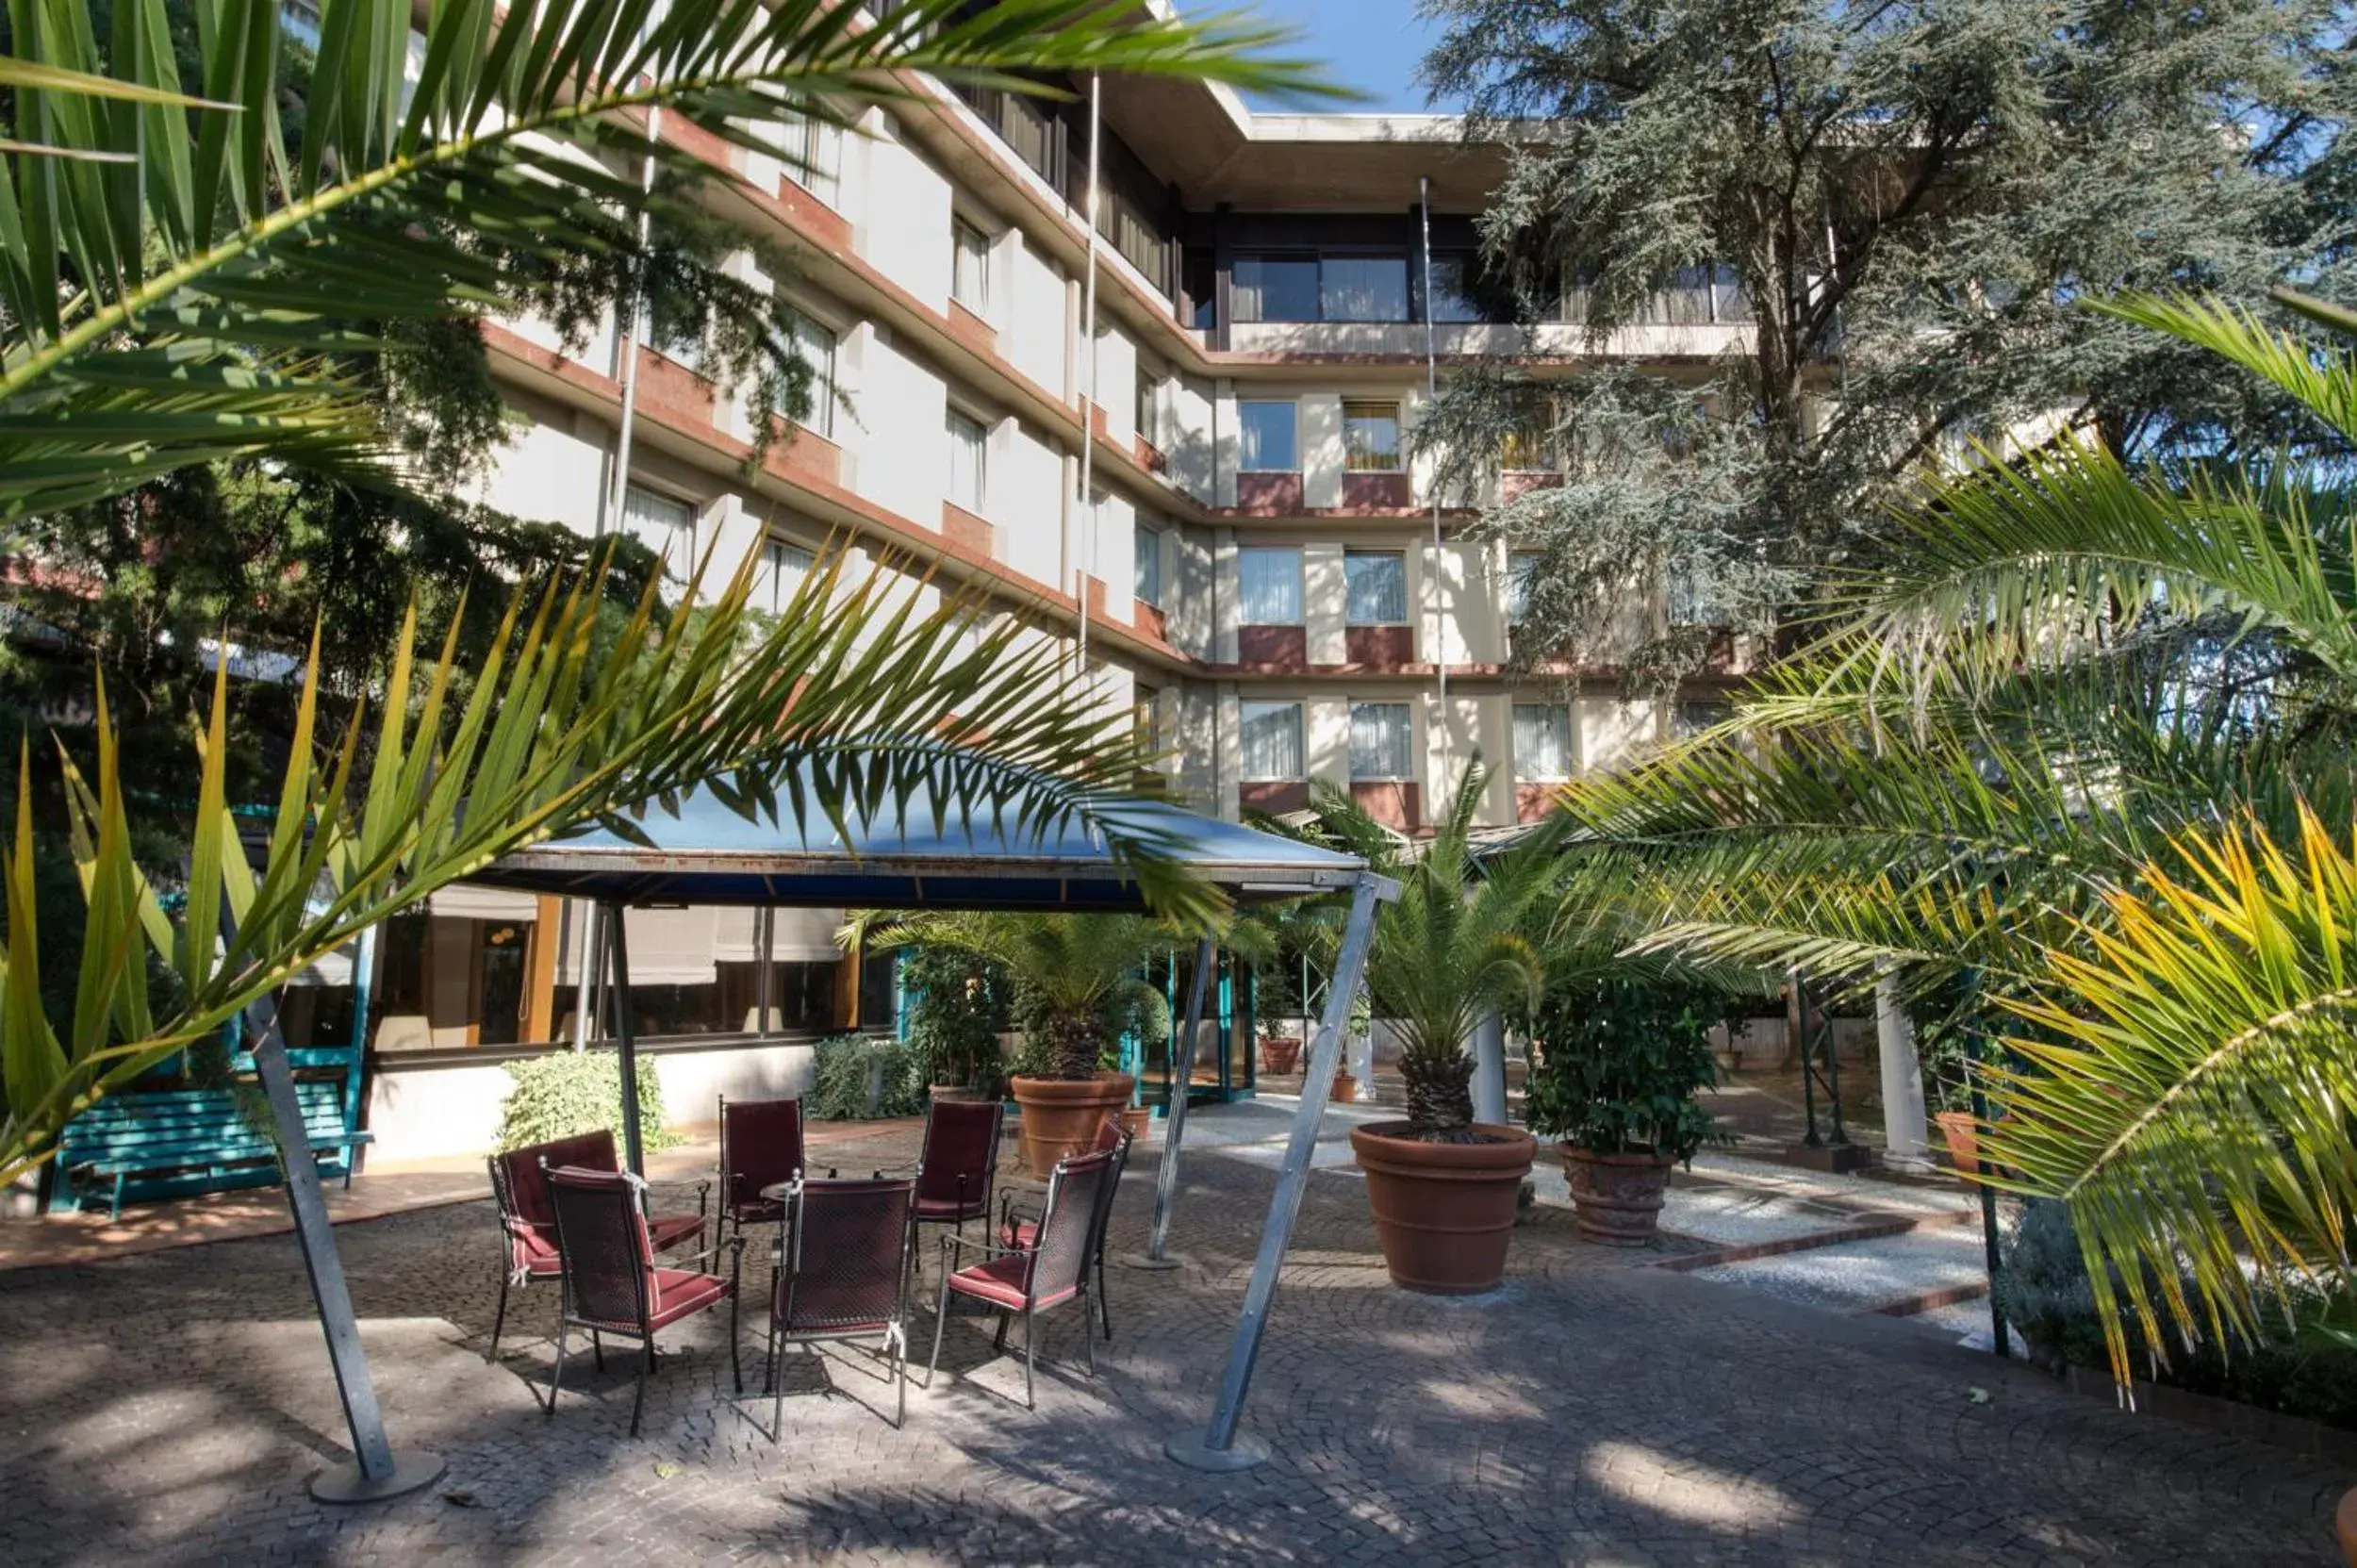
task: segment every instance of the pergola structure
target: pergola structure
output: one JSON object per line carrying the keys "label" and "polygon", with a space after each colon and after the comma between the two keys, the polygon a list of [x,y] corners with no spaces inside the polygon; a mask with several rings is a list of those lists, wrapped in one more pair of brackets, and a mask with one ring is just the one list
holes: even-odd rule
{"label": "pergola structure", "polygon": [[[753,816],[707,787],[647,810],[632,838],[604,829],[508,854],[469,879],[481,884],[593,900],[599,907],[623,1089],[625,1158],[632,1172],[644,1174],[623,908],[654,905],[997,910],[1077,913],[1140,912],[1149,906],[1125,850],[1150,850],[1243,907],[1348,891],[1351,900],[1343,939],[1227,1366],[1208,1426],[1172,1435],[1164,1449],[1176,1461],[1211,1470],[1244,1469],[1267,1458],[1266,1446],[1236,1430],[1305,1186],[1352,999],[1361,981],[1376,904],[1397,897],[1397,886],[1356,858],[1156,802],[1109,800],[1068,813],[1017,799],[970,813],[964,802],[919,794],[885,812],[848,814],[847,832],[825,822],[816,811]],[[388,1447],[313,1173],[300,1123],[281,1118],[291,1197],[358,1458],[314,1483],[318,1494],[359,1500],[397,1494],[434,1477]],[[1174,1077],[1148,1251],[1135,1263],[1162,1267],[1194,1063],[1216,935],[1203,933]],[[817,794],[806,776],[789,797],[806,802]],[[274,1021],[258,1032],[276,1042]]]}

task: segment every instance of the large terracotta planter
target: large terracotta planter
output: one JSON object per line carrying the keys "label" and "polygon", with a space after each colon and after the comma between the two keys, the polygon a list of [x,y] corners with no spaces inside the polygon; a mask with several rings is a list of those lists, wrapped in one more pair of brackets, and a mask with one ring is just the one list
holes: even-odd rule
{"label": "large terracotta planter", "polygon": [[1121,1126],[1135,1140],[1142,1140],[1149,1135],[1152,1120],[1152,1109],[1146,1106],[1129,1106],[1124,1105],[1117,1113]]}
{"label": "large terracotta planter", "polygon": [[1353,1128],[1350,1136],[1356,1161],[1365,1175],[1378,1238],[1393,1282],[1404,1288],[1431,1294],[1464,1295],[1494,1290],[1502,1280],[1522,1183],[1536,1155],[1536,1141],[1522,1129],[1476,1122],[1473,1130],[1492,1141],[1469,1144],[1432,1144],[1402,1137],[1408,1124],[1401,1122]]}
{"label": "large terracotta planter", "polygon": [[1957,1173],[1969,1181],[1978,1175],[1979,1167],[1977,1149],[1977,1125],[1970,1112],[1939,1112],[1934,1118],[1941,1131]]}
{"label": "large terracotta planter", "polygon": [[1601,1154],[1569,1144],[1558,1145],[1574,1203],[1576,1230],[1584,1240],[1606,1245],[1634,1246],[1651,1244],[1657,1237],[1659,1217],[1673,1161],[1650,1152]]}
{"label": "large terracotta planter", "polygon": [[1330,1099],[1337,1103],[1353,1103],[1357,1100],[1358,1079],[1348,1072],[1336,1072],[1331,1081]]}
{"label": "large terracotta planter", "polygon": [[1092,1080],[1072,1080],[1017,1077],[1011,1079],[1012,1094],[1021,1113],[1020,1131],[1023,1156],[1034,1176],[1043,1179],[1051,1174],[1056,1162],[1066,1154],[1085,1152],[1093,1144],[1105,1117],[1116,1114],[1129,1101],[1136,1082],[1130,1075],[1101,1071]]}
{"label": "large terracotta planter", "polygon": [[2345,1562],[2351,1568],[2357,1568],[2357,1488],[2342,1494],[2335,1511],[2335,1527],[2338,1543]]}
{"label": "large terracotta planter", "polygon": [[1298,1068],[1302,1046],[1298,1039],[1291,1036],[1265,1036],[1261,1042],[1261,1063],[1263,1071],[1274,1076],[1290,1076]]}

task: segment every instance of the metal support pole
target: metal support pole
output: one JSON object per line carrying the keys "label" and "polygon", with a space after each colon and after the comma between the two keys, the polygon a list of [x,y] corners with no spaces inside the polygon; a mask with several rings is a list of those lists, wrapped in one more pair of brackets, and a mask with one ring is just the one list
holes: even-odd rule
{"label": "metal support pole", "polygon": [[1198,943],[1182,1034],[1172,1055],[1172,1085],[1147,1249],[1144,1253],[1123,1256],[1124,1266],[1157,1271],[1176,1269],[1182,1261],[1166,1255],[1167,1236],[1175,1199],[1192,1074],[1215,953],[1214,940],[1208,933]]}
{"label": "metal support pole", "polygon": [[278,1024],[274,999],[266,996],[246,1008],[255,1068],[272,1112],[284,1162],[287,1190],[296,1234],[321,1325],[356,1460],[328,1467],[310,1481],[310,1494],[321,1502],[357,1503],[390,1499],[427,1486],[443,1475],[445,1463],[437,1455],[391,1448],[371,1377],[325,1204],[312,1147]]}
{"label": "metal support pole", "polygon": [[1823,1142],[1818,1129],[1814,1091],[1815,1087],[1814,1037],[1810,1029],[1808,996],[1804,971],[1796,967],[1790,971],[1794,1001],[1794,1029],[1799,1037],[1796,1042],[1798,1061],[1802,1068],[1806,1131],[1804,1143],[1808,1147],[1820,1147]]}
{"label": "metal support pole", "polygon": [[772,1012],[774,1001],[774,907],[765,906],[758,912],[757,919],[760,952],[757,1002],[758,1012],[757,1037],[766,1039],[772,1032]]}
{"label": "metal support pole", "polygon": [[1472,1086],[1475,1120],[1493,1124],[1505,1124],[1508,1113],[1505,1074],[1505,1030],[1503,1016],[1493,1010],[1484,1015],[1475,1024],[1473,1035],[1473,1057],[1475,1065]]}
{"label": "metal support pole", "polygon": [[[1997,1289],[2002,1262],[1996,1189],[1978,1179],[1982,1174],[1982,1163],[1976,1156],[1972,1172],[1979,1195],[1994,1352],[2001,1358],[2010,1358],[2010,1334]],[[1970,1106],[1976,1129],[1987,1126],[1987,1108],[1979,1075],[1983,1060],[1983,1035],[1977,1022],[1977,1007],[1980,985],[1977,971],[1967,974],[1968,994],[1972,999],[1972,1011],[1967,1015],[1967,1048]]]}
{"label": "metal support pole", "polygon": [[623,910],[618,903],[608,903],[602,908],[609,935],[608,949],[611,965],[610,991],[614,1005],[614,1033],[618,1043],[625,1163],[631,1173],[644,1178],[643,1156],[637,1088],[635,1032],[631,1017],[632,1002]]}
{"label": "metal support pole", "polygon": [[1373,932],[1376,901],[1396,897],[1396,885],[1371,873],[1362,873],[1355,887],[1342,948],[1304,1081],[1300,1103],[1258,1250],[1242,1314],[1209,1426],[1174,1433],[1163,1444],[1167,1458],[1195,1469],[1231,1473],[1264,1463],[1270,1452],[1266,1444],[1236,1430],[1272,1306],[1280,1270],[1307,1184],[1351,1004],[1361,980]]}

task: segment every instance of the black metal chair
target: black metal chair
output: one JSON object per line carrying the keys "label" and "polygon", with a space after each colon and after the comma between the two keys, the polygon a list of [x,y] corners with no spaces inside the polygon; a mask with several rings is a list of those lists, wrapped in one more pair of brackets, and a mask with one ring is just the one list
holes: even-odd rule
{"label": "black metal chair", "polygon": [[[655,1363],[655,1333],[726,1298],[732,1302],[731,1345],[733,1372],[741,1394],[735,1309],[743,1243],[742,1235],[731,1239],[732,1271],[729,1277],[656,1264],[641,1197],[645,1183],[629,1173],[543,1165],[539,1170],[554,1216],[563,1286],[559,1333],[547,1415],[552,1416],[560,1389],[569,1328],[580,1327],[591,1333],[599,1369],[604,1368],[601,1335],[612,1334],[638,1340],[643,1347],[630,1430],[634,1438],[639,1431],[646,1379]],[[717,1255],[718,1246],[684,1260],[694,1263]]]}
{"label": "black metal chair", "polygon": [[733,1223],[740,1235],[748,1224],[783,1222],[783,1204],[761,1195],[766,1188],[791,1182],[803,1175],[805,1152],[801,1108],[797,1098],[731,1101],[718,1098],[720,1214],[723,1223]]}
{"label": "black metal chair", "polygon": [[772,1442],[782,1435],[783,1389],[778,1372],[781,1345],[880,1337],[897,1390],[896,1429],[905,1418],[907,1290],[915,1184],[909,1177],[798,1180],[788,1194],[783,1254],[773,1271],[764,1386],[774,1395]]}
{"label": "black metal chair", "polygon": [[[1096,1298],[1105,1338],[1111,1343],[1113,1336],[1109,1294],[1106,1287],[1105,1247],[1112,1209],[1133,1146],[1133,1136],[1116,1118],[1109,1116],[1103,1120],[1092,1149],[1115,1153],[1111,1177],[1099,1189],[1091,1251],[1096,1279]],[[1027,1217],[1016,1211],[1014,1194],[1009,1194],[1003,1205],[997,1237],[1001,1246],[1021,1249],[1033,1246],[1039,1226],[1036,1216]]]}
{"label": "black metal chair", "polygon": [[[951,1226],[961,1235],[965,1221],[989,1221],[1004,1116],[998,1100],[977,1101],[936,1100],[929,1102],[916,1178],[913,1239],[921,1248],[921,1226],[928,1224]],[[916,1259],[921,1274],[921,1250]]]}
{"label": "black metal chair", "polygon": [[[936,1336],[928,1374],[929,1387],[938,1363],[949,1298],[952,1293],[985,1303],[1001,1313],[995,1346],[1002,1351],[1014,1315],[1020,1313],[1024,1325],[1027,1409],[1035,1409],[1036,1313],[1077,1298],[1081,1304],[1089,1372],[1094,1375],[1095,1327],[1088,1311],[1092,1244],[1100,1192],[1112,1181],[1116,1150],[1106,1149],[1063,1159],[1053,1169],[1031,1246],[1019,1248],[971,1240],[954,1232],[943,1237],[943,1279],[936,1312]],[[966,1249],[982,1253],[983,1261],[959,1269],[956,1256]]]}

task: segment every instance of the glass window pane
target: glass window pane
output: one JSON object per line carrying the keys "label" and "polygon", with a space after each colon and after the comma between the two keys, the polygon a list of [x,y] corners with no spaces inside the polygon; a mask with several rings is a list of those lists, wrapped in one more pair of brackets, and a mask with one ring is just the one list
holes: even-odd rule
{"label": "glass window pane", "polygon": [[1347,400],[1343,404],[1346,470],[1358,471],[1396,471],[1400,467],[1400,420],[1398,404]]}
{"label": "glass window pane", "polygon": [[953,409],[948,413],[947,423],[950,448],[949,491],[948,500],[979,517],[984,514],[986,432],[979,421]]}
{"label": "glass window pane", "polygon": [[953,220],[953,299],[978,314],[986,312],[989,299],[988,279],[990,240],[977,226],[962,220]]}
{"label": "glass window pane", "polygon": [[1241,448],[1239,465],[1243,471],[1298,471],[1295,404],[1290,401],[1244,401],[1239,404],[1240,441]]}
{"label": "glass window pane", "polygon": [[1402,625],[1408,621],[1404,556],[1395,553],[1345,552],[1346,623],[1354,625]]}
{"label": "glass window pane", "polygon": [[1323,259],[1321,270],[1321,304],[1323,319],[1329,322],[1404,322],[1408,320],[1408,270],[1406,257],[1328,257]]}
{"label": "glass window pane", "polygon": [[1297,549],[1287,547],[1248,547],[1239,551],[1241,623],[1251,625],[1294,625],[1302,623],[1302,586],[1301,557]]}
{"label": "glass window pane", "polygon": [[812,551],[773,538],[765,544],[756,573],[752,595],[753,606],[772,615],[782,614],[808,577],[816,562]]}
{"label": "glass window pane", "polygon": [[1411,728],[1409,705],[1403,703],[1355,702],[1350,705],[1349,762],[1353,781],[1406,779],[1411,777],[1410,753]]}
{"label": "glass window pane", "polygon": [[1477,263],[1474,257],[1462,256],[1435,256],[1431,263],[1430,319],[1437,323],[1478,322],[1486,320],[1483,311],[1473,297],[1471,284],[1476,274]]}
{"label": "glass window pane", "polygon": [[662,560],[664,577],[669,584],[684,585],[696,566],[694,510],[685,503],[633,485],[625,490],[624,529]]}
{"label": "glass window pane", "polygon": [[1516,551],[1509,553],[1505,587],[1505,605],[1509,625],[1520,625],[1526,618],[1531,583],[1542,559],[1541,552]]}
{"label": "glass window pane", "polygon": [[1512,745],[1516,776],[1521,780],[1544,782],[1567,779],[1573,776],[1569,705],[1560,704],[1517,704],[1513,706]]}
{"label": "glass window pane", "polygon": [[1240,736],[1242,754],[1242,777],[1247,782],[1291,782],[1303,778],[1300,707],[1296,702],[1246,701],[1240,704]]}
{"label": "glass window pane", "polygon": [[1232,318],[1239,322],[1310,322],[1319,321],[1319,264],[1313,257],[1237,257],[1231,266],[1230,286]]}
{"label": "glass window pane", "polygon": [[1136,598],[1147,605],[1160,607],[1162,600],[1162,534],[1157,530],[1140,525],[1134,532],[1135,564],[1134,593]]}
{"label": "glass window pane", "polygon": [[822,437],[832,438],[838,395],[836,383],[838,335],[826,325],[796,310],[792,320],[792,341],[798,354],[810,368],[809,405],[799,422]]}

